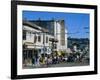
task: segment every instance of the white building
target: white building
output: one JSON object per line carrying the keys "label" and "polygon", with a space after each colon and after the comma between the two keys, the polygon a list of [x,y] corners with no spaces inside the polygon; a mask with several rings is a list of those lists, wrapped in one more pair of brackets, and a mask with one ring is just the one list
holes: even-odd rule
{"label": "white building", "polygon": [[[41,55],[42,54],[51,54],[52,52],[52,48],[54,48],[53,50],[55,49],[57,51],[66,51],[67,49],[67,30],[65,29],[65,25],[64,20],[60,20],[56,21],[54,20],[46,21],[38,20],[36,21],[23,21],[23,52],[24,58],[23,58],[24,60],[22,61],[25,61],[25,59],[33,59],[31,58],[35,56],[36,57],[37,57]],[[52,42],[53,44],[52,40],[51,42],[50,39],[53,39],[58,41],[53,43],[55,44],[55,47],[51,47],[53,46]],[[32,63],[32,61],[29,62]]]}
{"label": "white building", "polygon": [[32,58],[34,55],[39,56],[42,54],[51,54],[51,46],[52,46],[50,41],[49,43],[49,38],[54,38],[54,36],[50,35],[47,33],[49,31],[41,27],[36,25],[36,24],[26,21],[23,21],[23,51],[24,59],[32,59]]}
{"label": "white building", "polygon": [[55,27],[54,32],[55,30],[55,35],[54,35],[57,40],[58,40],[57,47],[57,51],[66,51],[67,49],[67,29],[65,28],[65,24],[64,20],[57,20],[59,21],[55,21]]}

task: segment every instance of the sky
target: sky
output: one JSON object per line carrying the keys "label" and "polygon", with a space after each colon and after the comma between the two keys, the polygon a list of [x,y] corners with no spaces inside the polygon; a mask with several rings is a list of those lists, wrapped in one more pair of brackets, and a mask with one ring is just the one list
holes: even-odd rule
{"label": "sky", "polygon": [[90,22],[90,15],[85,13],[69,13],[65,12],[67,13],[59,12],[42,12],[36,11],[38,12],[34,11],[23,11],[22,15],[23,19],[32,20],[38,20],[40,18],[42,20],[52,20],[53,19],[58,20],[62,19],[65,20],[65,29],[67,29],[68,35],[68,37],[77,38],[89,38],[89,34]]}

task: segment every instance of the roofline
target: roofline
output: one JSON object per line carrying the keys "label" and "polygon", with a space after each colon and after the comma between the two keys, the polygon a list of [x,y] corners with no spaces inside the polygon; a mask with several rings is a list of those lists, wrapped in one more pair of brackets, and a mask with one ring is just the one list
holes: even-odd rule
{"label": "roofline", "polygon": [[48,32],[48,30],[37,25],[28,21],[23,20],[23,25],[26,25],[33,28],[44,32]]}
{"label": "roofline", "polygon": [[30,22],[40,21],[43,22],[41,21],[48,22],[52,22],[59,21],[63,21],[65,19],[54,20],[56,19],[52,20],[27,20]]}

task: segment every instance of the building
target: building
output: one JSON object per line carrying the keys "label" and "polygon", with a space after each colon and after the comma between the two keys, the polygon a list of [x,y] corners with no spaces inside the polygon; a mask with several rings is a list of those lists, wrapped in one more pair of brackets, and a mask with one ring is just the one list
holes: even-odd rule
{"label": "building", "polygon": [[27,20],[23,20],[23,53],[24,59],[23,57],[23,62],[29,64],[27,63],[32,64],[32,59],[33,57],[37,58],[36,61],[37,61],[39,55],[40,57],[42,53],[44,56],[48,54],[50,54],[54,51],[66,51],[67,49],[67,34],[64,33],[67,33],[67,29],[66,31],[65,26],[64,20],[33,20],[35,21],[31,20],[32,21]]}
{"label": "building", "polygon": [[56,33],[54,35],[57,40],[58,40],[57,47],[57,51],[66,51],[67,49],[67,29],[65,29],[65,24],[64,20],[57,20],[59,21],[54,21],[55,27],[54,32]]}
{"label": "building", "polygon": [[37,25],[42,27],[43,28],[47,29],[49,34],[55,37],[54,38],[54,39],[59,41],[56,43],[57,51],[66,51],[67,49],[67,29],[65,28],[65,24],[64,20],[42,20],[38,19],[40,20],[33,20],[29,21]]}

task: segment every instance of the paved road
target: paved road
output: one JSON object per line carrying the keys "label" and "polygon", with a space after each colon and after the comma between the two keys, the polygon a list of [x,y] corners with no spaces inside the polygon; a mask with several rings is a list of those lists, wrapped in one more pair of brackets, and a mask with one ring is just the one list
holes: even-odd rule
{"label": "paved road", "polygon": [[50,67],[66,67],[79,66],[84,66],[89,65],[89,63],[85,63],[79,62],[81,63],[77,62],[66,62],[68,63],[63,63],[50,65]]}
{"label": "paved road", "polygon": [[28,66],[23,68],[26,69],[30,69],[39,68],[43,68],[56,67],[67,67],[80,66],[85,66],[89,65],[89,63],[83,62],[65,62],[67,63],[64,62],[62,63],[57,64],[53,64],[46,66],[48,65],[40,66]]}

